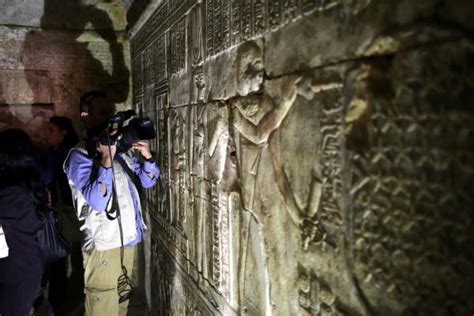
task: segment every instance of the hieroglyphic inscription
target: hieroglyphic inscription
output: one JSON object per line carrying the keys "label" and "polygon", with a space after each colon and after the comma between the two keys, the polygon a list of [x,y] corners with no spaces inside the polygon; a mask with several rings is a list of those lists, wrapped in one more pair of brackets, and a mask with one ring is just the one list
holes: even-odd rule
{"label": "hieroglyphic inscription", "polygon": [[185,68],[186,60],[186,19],[187,18],[183,17],[171,27],[170,32],[170,65],[171,73],[177,72]]}
{"label": "hieroglyphic inscription", "polygon": [[186,2],[188,0],[169,0],[170,13],[180,8],[182,4]]}
{"label": "hieroglyphic inscription", "polygon": [[240,14],[241,12],[241,31],[242,39],[244,40],[249,39],[252,35],[252,0],[242,0],[242,4]]}
{"label": "hieroglyphic inscription", "polygon": [[213,46],[212,52],[219,52],[223,50],[223,36],[222,27],[223,23],[222,16],[222,1],[224,0],[213,0],[213,12],[212,10],[213,18],[213,27],[214,31]]}
{"label": "hieroglyphic inscription", "polygon": [[264,1],[262,0],[254,0],[254,11],[253,9],[254,15],[254,24],[253,22],[254,35],[260,35],[264,32],[266,27],[265,18],[265,8]]}
{"label": "hieroglyphic inscription", "polygon": [[240,0],[231,0],[231,25],[232,41],[232,45],[235,45],[241,42],[241,4]]}
{"label": "hieroglyphic inscription", "polygon": [[135,104],[137,102],[139,97],[143,92],[143,78],[142,59],[142,55],[140,54],[135,57],[132,62],[132,66],[133,86],[133,92],[134,100]]}
{"label": "hieroglyphic inscription", "polygon": [[[469,57],[474,50],[474,45],[444,43],[434,47],[423,47],[400,53],[384,66],[375,64],[369,69],[362,69],[356,78],[368,77],[368,82],[384,82],[384,94],[376,87],[356,81],[351,107],[364,109],[370,104],[370,112],[360,121],[366,121],[367,130],[371,133],[365,150],[354,148],[351,192],[353,201],[356,274],[366,295],[372,302],[383,296],[386,305],[400,310],[399,314],[428,313],[434,311],[442,313],[464,314],[473,304],[460,299],[467,291],[463,284],[473,284],[472,275],[473,265],[467,258],[474,253],[469,246],[472,242],[472,193],[474,156],[466,153],[474,148],[471,125],[474,115],[471,109],[459,111],[463,106],[462,90],[474,88],[472,84],[460,78],[447,85],[445,68],[448,64],[458,68],[469,67]],[[386,98],[385,91],[393,91],[390,98]]]}
{"label": "hieroglyphic inscription", "polygon": [[201,64],[203,61],[203,40],[204,36],[203,32],[202,13],[202,5],[197,5],[193,9],[190,14],[190,34],[193,34],[190,38],[191,44],[190,43],[191,57],[191,63],[193,66]]}
{"label": "hieroglyphic inscription", "polygon": [[166,62],[167,58],[166,49],[167,46],[165,34],[161,35],[152,45],[152,64],[153,76],[155,83],[159,84],[167,80],[167,71]]}
{"label": "hieroglyphic inscription", "polygon": [[282,0],[282,24],[286,24],[290,22],[296,18],[299,12],[298,7],[298,1],[296,0]]}
{"label": "hieroglyphic inscription", "polygon": [[162,93],[157,96],[155,101],[157,110],[156,122],[157,140],[157,162],[162,171],[157,185],[158,189],[158,213],[166,219],[170,220],[170,214],[169,179],[169,161],[168,132],[168,122],[167,118],[168,112],[167,97],[167,93]]}
{"label": "hieroglyphic inscription", "polygon": [[152,65],[153,61],[152,50],[152,46],[150,46],[145,49],[144,56],[144,70],[143,68],[144,74],[144,83],[145,85],[154,83],[153,69]]}
{"label": "hieroglyphic inscription", "polygon": [[231,210],[229,206],[229,196],[227,195],[223,198],[222,198],[219,206],[224,212],[221,216],[219,237],[220,241],[221,251],[221,273],[220,288],[222,295],[229,300],[231,293],[230,274],[235,272],[230,270],[230,258],[231,246],[230,241],[231,232],[230,213],[233,211],[240,211],[238,210]]}
{"label": "hieroglyphic inscription", "polygon": [[270,29],[274,29],[278,27],[280,25],[281,21],[281,5],[280,0],[268,0],[268,21],[269,25],[268,25]]}
{"label": "hieroglyphic inscription", "polygon": [[231,20],[230,18],[231,14],[230,9],[231,11],[230,2],[232,0],[222,0],[222,18],[221,16],[222,24],[222,48],[225,49],[229,48],[231,45],[231,33],[230,28],[231,24]]}
{"label": "hieroglyphic inscription", "polygon": [[302,309],[302,315],[308,316],[313,315],[317,316],[328,315],[345,315],[337,306],[337,298],[330,286],[320,277],[319,277],[313,272],[299,265],[298,291],[299,295],[299,304]]}
{"label": "hieroglyphic inscription", "polygon": [[221,260],[220,237],[220,221],[221,213],[226,211],[220,209],[221,203],[221,198],[217,184],[211,184],[211,201],[212,223],[211,227],[212,231],[212,246],[211,250],[212,264],[212,282],[215,287],[220,288],[221,268]]}
{"label": "hieroglyphic inscription", "polygon": [[171,175],[170,183],[171,193],[171,210],[172,224],[183,232],[186,210],[188,207],[187,190],[188,186],[187,157],[187,120],[187,109],[177,109],[170,111],[169,124],[169,134],[170,148],[172,148],[170,161]]}
{"label": "hieroglyphic inscription", "polygon": [[[343,136],[342,132],[343,112],[343,106],[340,100],[336,100],[323,102],[321,112],[321,134],[322,138],[321,151],[321,174],[322,178],[321,205],[321,221],[326,225],[332,226],[334,228],[342,226],[342,209],[341,205],[342,197],[342,167],[343,163],[342,152]],[[325,92],[328,94],[334,94],[337,99],[339,95],[337,90]]]}
{"label": "hieroglyphic inscription", "polygon": [[147,44],[150,39],[154,38],[152,33],[159,32],[161,29],[164,33],[168,20],[168,2],[164,0],[155,13],[149,18],[145,24],[136,35],[132,38],[132,44],[133,49],[132,54],[136,55],[142,48],[143,46]]}
{"label": "hieroglyphic inscription", "polygon": [[206,54],[207,56],[211,56],[215,53],[213,49],[214,45],[214,13],[214,0],[210,0],[206,1]]}

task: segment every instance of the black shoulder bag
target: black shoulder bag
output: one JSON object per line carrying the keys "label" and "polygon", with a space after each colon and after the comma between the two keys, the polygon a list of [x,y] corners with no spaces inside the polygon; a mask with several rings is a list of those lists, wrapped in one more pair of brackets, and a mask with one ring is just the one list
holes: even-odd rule
{"label": "black shoulder bag", "polygon": [[37,234],[37,239],[40,247],[48,262],[53,262],[65,257],[69,255],[71,250],[70,247],[70,243],[64,238],[59,229],[57,219],[57,214],[55,210],[49,208],[45,210],[43,220],[43,226]]}

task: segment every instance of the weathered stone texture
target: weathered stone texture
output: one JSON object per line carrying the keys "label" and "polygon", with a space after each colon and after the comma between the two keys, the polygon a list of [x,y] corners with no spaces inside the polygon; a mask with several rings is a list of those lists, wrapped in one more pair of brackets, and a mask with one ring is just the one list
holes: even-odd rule
{"label": "weathered stone texture", "polygon": [[[119,109],[131,104],[129,66],[129,40],[118,32],[124,28],[124,7],[119,8],[116,2],[98,4],[86,7],[77,3],[77,8],[54,7],[54,1],[45,1],[42,5],[42,10],[32,12],[41,18],[40,27],[28,27],[32,24],[22,20],[12,12],[11,18],[17,18],[16,26],[0,26],[0,128],[13,127],[26,129],[37,143],[44,143],[44,125],[52,115],[62,115],[72,118],[78,131],[80,130],[78,107],[79,96],[86,91],[93,89],[104,89],[117,105]],[[18,7],[21,3],[12,1],[1,5],[11,7]],[[4,19],[9,10],[0,12],[3,23],[10,23]],[[50,19],[56,21],[58,25],[49,24]]]}
{"label": "weathered stone texture", "polygon": [[103,0],[72,0],[68,1],[56,0],[2,0],[0,3],[0,25],[20,26],[78,30],[107,30],[112,28],[118,31],[123,31],[126,27],[126,10],[122,1],[118,0],[105,1]]}
{"label": "weathered stone texture", "polygon": [[[163,173],[157,189],[148,193],[147,206],[151,218],[152,244],[151,285],[153,313],[159,315],[411,315],[440,314],[465,315],[474,309],[473,219],[473,149],[474,43],[471,38],[473,14],[471,1],[305,1],[209,0],[200,2],[164,1],[132,35],[134,104],[157,122],[158,137],[154,143]],[[166,59],[152,63],[154,54]]]}

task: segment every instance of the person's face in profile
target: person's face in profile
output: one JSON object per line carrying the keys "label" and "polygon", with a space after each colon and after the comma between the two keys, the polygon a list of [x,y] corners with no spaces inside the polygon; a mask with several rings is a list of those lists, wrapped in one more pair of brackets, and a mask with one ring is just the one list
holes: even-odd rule
{"label": "person's face in profile", "polygon": [[59,146],[63,140],[66,134],[66,130],[61,130],[56,124],[49,122],[47,127],[46,134],[47,143],[52,146],[55,147]]}
{"label": "person's face in profile", "polygon": [[82,113],[81,116],[85,117],[86,123],[88,128],[91,128],[99,126],[108,122],[113,115],[115,111],[115,105],[106,98],[95,98],[89,106],[88,113]]}

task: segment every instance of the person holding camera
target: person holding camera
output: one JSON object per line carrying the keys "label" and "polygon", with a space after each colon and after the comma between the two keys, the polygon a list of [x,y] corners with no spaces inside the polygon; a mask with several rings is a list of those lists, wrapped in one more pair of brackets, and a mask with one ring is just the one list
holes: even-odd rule
{"label": "person holding camera", "polygon": [[[150,148],[149,141],[139,136],[155,132],[140,122],[151,123],[145,119],[127,129],[122,127],[124,118],[121,111],[114,116],[115,107],[102,91],[89,91],[82,96],[80,102],[80,115],[86,127],[86,135],[83,142],[71,150],[65,162],[64,167],[70,185],[77,216],[81,222],[81,230],[84,236],[82,249],[84,258],[85,306],[86,315],[126,315],[131,287],[130,282],[134,264],[134,254],[136,246],[143,240],[145,227],[142,215],[140,199],[142,188],[150,188],[155,185],[160,172]],[[133,150],[137,150],[143,158],[143,163],[139,162]],[[142,129],[147,129],[144,134]]]}

